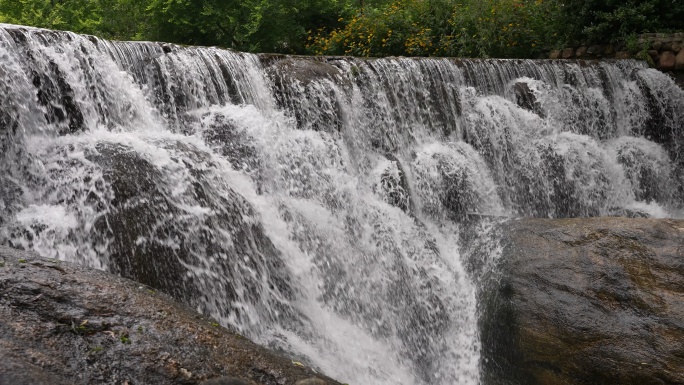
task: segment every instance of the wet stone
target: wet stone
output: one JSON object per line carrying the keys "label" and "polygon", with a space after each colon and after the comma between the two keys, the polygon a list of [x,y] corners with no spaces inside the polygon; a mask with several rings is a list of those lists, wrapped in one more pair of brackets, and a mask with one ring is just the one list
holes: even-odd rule
{"label": "wet stone", "polygon": [[516,82],[513,88],[516,98],[516,102],[519,106],[536,114],[543,118],[545,115],[542,107],[534,92],[530,88],[528,83],[522,82]]}
{"label": "wet stone", "polygon": [[574,57],[574,49],[572,48],[567,48],[562,51],[561,56],[564,59],[569,59]]}
{"label": "wet stone", "polygon": [[307,378],[309,379],[305,379],[297,381],[295,385],[327,385],[329,384],[325,381],[319,378]]}
{"label": "wet stone", "polygon": [[588,50],[589,49],[585,46],[582,46],[577,49],[576,54],[577,57],[584,57]]}
{"label": "wet stone", "polygon": [[674,69],[677,71],[684,71],[684,50],[680,50],[678,54],[676,55],[675,60]]}
{"label": "wet stone", "polygon": [[659,61],[660,57],[658,51],[654,50],[649,50],[648,53],[652,60],[657,63]]}
{"label": "wet stone", "polygon": [[599,45],[590,45],[587,50],[587,54],[591,55],[592,56],[598,56],[602,54],[603,52],[603,47]]}
{"label": "wet stone", "polygon": [[527,219],[510,222],[502,227],[500,244],[505,246],[497,265],[482,288],[481,297],[482,310],[481,323],[483,354],[483,383],[488,384],[628,384],[667,384],[684,383],[684,361],[681,344],[684,339],[684,297],[684,269],[682,249],[684,242],[684,220],[631,219],[623,218],[578,218],[574,219]]}
{"label": "wet stone", "polygon": [[[108,209],[95,223],[92,236],[108,239],[109,269],[114,273],[140,282],[162,291],[184,303],[201,309],[205,307],[204,294],[208,291],[207,286],[217,282],[193,273],[191,266],[202,265],[201,257],[223,255],[212,266],[213,271],[221,271],[221,276],[234,277],[220,287],[222,291],[216,294],[223,301],[243,300],[257,303],[264,294],[261,289],[261,276],[286,298],[291,298],[292,292],[280,254],[265,233],[260,223],[248,223],[245,218],[253,214],[253,209],[243,197],[232,190],[215,191],[206,168],[209,164],[201,162],[203,154],[176,142],[174,152],[185,160],[178,162],[177,172],[186,173],[188,188],[183,196],[171,192],[174,183],[151,162],[125,146],[103,142],[98,147],[97,152],[88,152],[87,158],[101,167],[104,179],[111,187],[115,196],[107,204]],[[191,202],[193,206],[210,208],[212,214],[203,216],[183,216],[180,202]],[[291,314],[291,310],[272,302],[273,308],[279,308],[281,315]],[[202,227],[207,229],[199,236],[187,229]],[[221,237],[225,232],[233,235],[235,240],[229,243]],[[226,305],[219,308],[226,314],[237,311]],[[243,274],[242,269],[249,269],[254,275]]]}
{"label": "wet stone", "polygon": [[658,65],[658,69],[665,71],[669,71],[675,69],[676,59],[675,55],[670,51],[665,51],[660,54],[659,64]]}
{"label": "wet stone", "polygon": [[[309,379],[314,375],[311,369],[293,365],[291,359],[274,353],[223,327],[147,286],[103,272],[68,263],[42,258],[34,254],[0,246],[0,383],[13,385],[136,384],[271,385],[292,384]],[[330,385],[340,384],[318,373]]]}
{"label": "wet stone", "polygon": [[202,382],[200,385],[252,385],[253,383],[238,378],[232,377],[220,377],[216,378]]}

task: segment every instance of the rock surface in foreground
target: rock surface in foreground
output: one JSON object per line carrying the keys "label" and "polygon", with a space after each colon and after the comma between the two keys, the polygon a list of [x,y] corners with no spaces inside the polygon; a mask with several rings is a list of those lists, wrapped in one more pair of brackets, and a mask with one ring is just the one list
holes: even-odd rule
{"label": "rock surface in foreground", "polygon": [[529,219],[508,223],[503,242],[503,252],[497,271],[485,290],[482,320],[483,359],[486,384],[684,384],[684,235],[684,220],[666,220],[611,218],[584,218],[559,220]]}
{"label": "rock surface in foreground", "polygon": [[232,376],[244,379],[251,384],[275,385],[292,384],[313,377],[321,377],[329,385],[338,383],[265,349],[174,302],[168,297],[140,284],[102,272],[44,258],[0,246],[0,384],[192,384],[220,376]]}

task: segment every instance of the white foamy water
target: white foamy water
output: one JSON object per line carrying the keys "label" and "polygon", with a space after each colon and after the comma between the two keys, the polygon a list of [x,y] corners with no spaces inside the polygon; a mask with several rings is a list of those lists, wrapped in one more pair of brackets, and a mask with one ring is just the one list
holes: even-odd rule
{"label": "white foamy water", "polygon": [[[682,217],[684,93],[667,77],[632,60],[583,66],[570,62],[511,60],[296,58],[251,55],[212,48],[186,48],[148,43],[110,42],[72,34],[0,25],[0,123],[0,242],[106,270],[152,285],[258,342],[286,352],[291,357],[344,382],[355,384],[479,384],[480,346],[477,325],[477,272],[463,238],[479,237],[483,246],[495,230],[488,220],[522,216],[556,217],[608,215]],[[478,264],[488,267],[489,257]]]}

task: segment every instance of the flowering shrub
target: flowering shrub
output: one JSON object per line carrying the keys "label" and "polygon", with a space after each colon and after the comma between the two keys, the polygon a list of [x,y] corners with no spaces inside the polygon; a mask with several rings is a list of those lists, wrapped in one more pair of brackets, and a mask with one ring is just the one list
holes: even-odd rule
{"label": "flowering shrub", "polygon": [[558,14],[558,7],[556,2],[537,0],[430,0],[418,1],[396,0],[378,8],[368,7],[360,10],[343,27],[330,31],[310,31],[307,48],[314,54],[339,54],[363,56],[405,55],[412,56],[518,57],[530,57],[542,48],[553,44],[557,38],[552,29]]}
{"label": "flowering shrub", "polygon": [[[423,41],[411,40],[413,36],[421,34],[418,25],[419,9],[423,3],[412,1],[397,0],[381,8],[365,8],[360,10],[347,21],[345,26],[335,29],[328,33],[321,29],[313,33],[309,32],[309,43],[307,47],[313,54],[338,54],[358,56],[385,55],[400,55],[405,54],[407,48],[406,44],[412,44],[411,49],[419,47],[421,43],[428,44]],[[414,56],[422,56],[416,52]],[[339,22],[346,22],[340,18]]]}
{"label": "flowering shrub", "polygon": [[541,50],[576,43],[624,41],[628,37],[639,33],[682,30],[684,16],[684,0],[378,0],[248,0],[236,1],[214,0],[0,0],[0,22],[21,24],[93,34],[106,38],[129,40],[155,40],[186,44],[228,47],[244,51],[367,56],[405,55],[410,56],[512,57],[535,57]]}

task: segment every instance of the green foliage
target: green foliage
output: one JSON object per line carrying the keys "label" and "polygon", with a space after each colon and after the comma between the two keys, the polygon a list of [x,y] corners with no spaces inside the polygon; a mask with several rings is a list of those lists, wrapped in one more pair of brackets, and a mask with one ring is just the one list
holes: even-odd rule
{"label": "green foliage", "polygon": [[559,13],[557,3],[538,0],[437,0],[414,1],[397,0],[377,8],[366,7],[353,16],[344,27],[326,33],[319,31],[309,37],[309,49],[316,54],[347,54],[363,56],[379,55],[498,57],[511,57],[530,56],[557,38],[552,27]]}
{"label": "green foliage", "polygon": [[97,346],[87,351],[86,355],[94,355],[100,353],[104,351],[104,348],[101,346]]}
{"label": "green foliage", "polygon": [[81,323],[78,325],[75,324],[73,320],[72,319],[70,327],[73,333],[79,335],[83,335],[87,333],[88,331],[88,321],[86,320]]}
{"label": "green foliage", "polygon": [[368,56],[402,55],[413,56],[509,57],[533,57],[541,50],[579,42],[586,43],[619,41],[642,32],[681,30],[684,26],[684,1],[678,0],[109,0],[0,0],[0,22],[20,24],[92,34],[111,39],[128,40],[156,40],[183,44],[217,46],[255,52],[303,53]]}
{"label": "green foliage", "polygon": [[122,344],[131,344],[132,341],[131,340],[128,334],[121,334],[119,339]]}
{"label": "green foliage", "polygon": [[152,0],[147,9],[151,16],[152,32],[153,39],[169,41],[179,43],[201,45],[215,45],[248,51],[271,52],[302,52],[308,30],[320,24],[336,26],[339,15],[343,14],[348,7],[347,3],[334,0],[308,0],[302,1],[284,0]]}
{"label": "green foliage", "polygon": [[657,66],[656,65],[652,57],[647,53],[650,48],[650,42],[646,40],[639,40],[638,35],[634,34],[631,34],[624,39],[625,46],[628,51],[633,54],[636,59],[642,60],[648,63],[649,67],[653,68]]}
{"label": "green foliage", "polygon": [[635,60],[636,59],[642,60],[646,62],[650,68],[655,68],[656,64],[652,57],[650,56],[646,50],[642,50],[637,52],[634,56]]}
{"label": "green foliage", "polygon": [[684,2],[677,0],[566,0],[562,2],[562,17],[563,23],[559,24],[558,28],[568,42],[614,42],[622,40],[632,34],[661,31],[680,30],[684,27]]}
{"label": "green foliage", "polygon": [[0,0],[0,22],[28,25],[46,28],[69,30],[80,33],[95,34],[106,38],[121,39],[133,39],[142,37],[145,10],[144,5],[140,1],[126,0]]}
{"label": "green foliage", "polygon": [[450,48],[449,53],[455,56],[488,57],[529,57],[534,55],[542,48],[553,45],[555,38],[552,26],[557,18],[557,6],[555,2],[544,2],[540,0],[486,0],[473,2],[457,8],[454,12],[450,22],[453,28],[452,39],[449,43]]}

